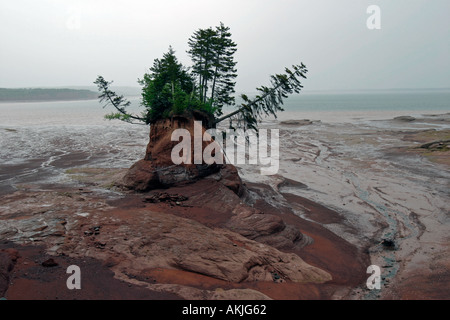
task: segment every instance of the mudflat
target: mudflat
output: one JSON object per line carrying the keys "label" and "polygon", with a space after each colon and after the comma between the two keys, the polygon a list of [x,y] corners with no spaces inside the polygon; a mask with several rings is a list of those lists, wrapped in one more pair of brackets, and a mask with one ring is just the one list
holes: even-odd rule
{"label": "mudflat", "polygon": [[[86,158],[76,152],[53,155],[28,160],[34,166],[30,171],[26,163],[1,165],[4,180],[0,205],[0,271],[2,275],[0,294],[8,299],[317,299],[448,299],[450,256],[448,137],[450,131],[448,114],[421,118],[329,124],[313,121],[308,125],[266,123],[266,127],[280,128],[280,170],[276,176],[260,176],[258,168],[245,165],[238,166],[240,181],[231,181],[242,185],[244,192],[236,194],[218,173],[194,182],[142,193],[121,189],[120,182],[128,167],[109,167],[99,160],[107,158],[112,153],[104,149],[93,157],[92,150],[86,150]],[[79,265],[82,275],[82,290],[69,290],[66,286],[68,265]],[[369,290],[366,285],[368,265],[378,265],[381,270],[381,290]],[[50,168],[53,175],[49,182]],[[11,137],[16,133],[8,130]]]}

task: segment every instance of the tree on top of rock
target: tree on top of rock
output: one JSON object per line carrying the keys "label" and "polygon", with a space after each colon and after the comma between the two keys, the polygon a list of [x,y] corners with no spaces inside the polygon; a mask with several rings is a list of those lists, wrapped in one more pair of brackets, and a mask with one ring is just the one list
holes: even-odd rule
{"label": "tree on top of rock", "polygon": [[[100,76],[95,81],[101,94],[99,100],[113,106],[117,111],[104,117],[108,119],[117,119],[132,123],[152,124],[161,119],[169,118],[176,115],[185,115],[194,111],[200,111],[215,119],[210,125],[214,126],[218,123],[229,119],[230,128],[258,129],[258,123],[264,115],[272,115],[276,117],[277,112],[282,111],[283,100],[290,94],[299,92],[303,87],[299,78],[305,78],[308,71],[303,63],[285,69],[284,73],[272,75],[270,79],[270,86],[262,86],[256,89],[260,93],[251,99],[245,94],[241,95],[242,104],[236,105],[234,93],[235,81],[237,74],[234,56],[237,46],[231,39],[230,28],[221,23],[218,27],[196,30],[188,41],[189,48],[187,52],[192,60],[192,70],[183,66],[175,56],[175,51],[170,47],[168,52],[160,59],[155,59],[153,65],[143,78],[138,81],[142,86],[142,99],[141,104],[145,109],[140,116],[129,113],[126,109],[131,104],[123,96],[119,96],[109,89],[110,83]],[[226,105],[234,106],[236,110],[224,116],[221,108]]]}
{"label": "tree on top of rock", "polygon": [[197,103],[196,98],[193,94],[194,86],[194,79],[192,75],[178,60],[175,55],[175,51],[169,46],[169,51],[163,55],[163,59],[155,59],[154,64],[139,82],[143,86],[142,91],[142,105],[147,109],[146,118],[146,123],[151,123],[157,121],[158,119],[170,117],[172,114],[182,113],[187,109],[194,107]]}
{"label": "tree on top of rock", "polygon": [[236,51],[236,45],[231,39],[230,28],[221,23],[217,28],[200,29],[194,32],[188,43],[190,48],[188,52],[193,62],[193,72],[196,76],[198,80],[197,86],[199,95],[202,102],[210,102],[214,109],[215,116],[222,116],[222,107],[225,105],[233,105],[235,101],[233,94],[235,93],[235,84],[234,80],[237,76],[235,66],[234,55]]}

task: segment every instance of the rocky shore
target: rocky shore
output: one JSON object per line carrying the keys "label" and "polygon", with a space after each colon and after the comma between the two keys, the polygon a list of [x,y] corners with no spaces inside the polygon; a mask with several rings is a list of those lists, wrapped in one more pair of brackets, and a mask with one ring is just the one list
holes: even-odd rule
{"label": "rocky shore", "polygon": [[[110,179],[99,180],[100,173],[106,177],[115,177],[118,170],[80,170],[77,174],[83,174],[87,185],[82,188],[69,188],[50,190],[23,190],[3,197],[0,256],[2,277],[1,292],[8,299],[82,299],[86,298],[201,299],[328,299],[338,288],[355,286],[363,281],[365,268],[368,263],[367,255],[314,222],[304,220],[296,216],[290,207],[274,207],[258,198],[252,207],[248,203],[252,196],[247,193],[274,192],[261,185],[245,185],[245,195],[240,197],[222,183],[223,172],[206,178],[195,183],[139,194],[132,192],[113,194],[100,192],[101,186],[110,184]],[[68,290],[65,286],[67,266],[77,264],[82,272],[82,290]],[[296,205],[312,206],[309,202],[296,199]],[[325,216],[330,214],[326,208],[316,208]],[[49,266],[43,263],[51,258],[56,264]]]}
{"label": "rocky shore", "polygon": [[[8,299],[124,298],[177,299],[329,299],[338,288],[357,285],[364,279],[364,267],[368,264],[368,255],[318,225],[297,217],[290,206],[269,204],[263,198],[283,196],[266,185],[244,185],[235,167],[231,165],[185,165],[174,167],[169,155],[174,143],[170,139],[172,131],[178,127],[193,131],[192,120],[182,118],[161,121],[152,126],[145,158],[128,169],[83,169],[71,171],[73,178],[83,182],[82,187],[53,186],[50,190],[39,189],[32,185],[2,197],[2,224],[0,228],[2,272],[1,293]],[[79,291],[64,290],[64,268],[70,264],[78,265],[83,275],[83,289]],[[297,198],[289,203],[304,206],[311,205]]]}
{"label": "rocky shore", "polygon": [[[347,126],[340,130],[339,143],[333,143],[336,129],[314,121],[306,126],[289,123],[281,135],[283,143],[292,143],[297,134],[305,138],[288,149],[299,153],[285,152],[279,175],[264,181],[249,178],[252,168],[224,165],[213,168],[195,167],[182,171],[173,180],[159,170],[168,166],[168,158],[159,156],[171,148],[168,142],[159,144],[171,129],[166,122],[157,132],[163,135],[155,141],[156,132],[152,130],[145,158],[130,168],[75,166],[65,170],[66,180],[50,184],[36,179],[5,190],[0,199],[0,296],[9,299],[251,299],[397,299],[448,298],[449,265],[448,254],[448,218],[440,208],[449,208],[444,200],[448,190],[440,189],[442,179],[432,163],[445,170],[448,154],[445,130],[383,130]],[[383,290],[369,291],[366,286],[367,266],[374,264],[382,266]],[[81,273],[81,290],[68,290],[66,269],[72,265],[80,266]],[[416,157],[432,160],[421,168],[406,167],[405,159],[420,159]],[[426,188],[424,176],[435,176],[434,190]],[[65,160],[76,164],[78,155],[67,155]],[[353,155],[352,150],[367,150],[364,154]]]}

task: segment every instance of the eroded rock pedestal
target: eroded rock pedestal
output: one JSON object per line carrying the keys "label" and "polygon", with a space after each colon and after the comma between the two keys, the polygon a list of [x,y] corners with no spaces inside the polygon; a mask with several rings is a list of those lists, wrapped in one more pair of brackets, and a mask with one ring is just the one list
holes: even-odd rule
{"label": "eroded rock pedestal", "polygon": [[[0,249],[10,248],[17,251],[0,251],[2,262],[0,272],[15,279],[9,289],[0,283],[7,299],[57,299],[88,298],[111,299],[147,296],[151,299],[177,298],[190,299],[305,299],[330,297],[336,287],[352,285],[361,282],[368,262],[359,256],[358,250],[337,237],[330,241],[323,241],[330,232],[300,218],[285,204],[274,207],[264,202],[264,197],[275,198],[274,189],[263,185],[258,199],[251,199],[257,190],[251,192],[242,182],[235,167],[231,165],[173,165],[170,155],[175,142],[171,141],[172,130],[183,128],[194,134],[193,118],[175,118],[161,121],[152,126],[146,156],[128,170],[82,168],[72,171],[75,176],[83,176],[83,184],[76,187],[60,186],[50,190],[36,188],[32,185],[3,197],[1,202]],[[67,278],[64,268],[72,264],[78,265],[91,281],[78,292],[67,290],[64,285]],[[41,262],[52,258],[55,266],[46,268]],[[101,186],[121,186],[111,194]],[[300,228],[307,228],[309,235],[303,234]],[[319,239],[314,248],[314,238]]]}
{"label": "eroded rock pedestal", "polygon": [[[201,121],[203,125],[200,132],[201,146],[202,144],[201,152],[208,145],[215,142],[201,140],[206,129],[211,126],[212,120],[206,115],[200,112],[195,112],[186,116],[176,116],[169,119],[162,119],[158,121],[150,126],[150,132],[149,141],[144,159],[137,162],[132,166],[123,179],[123,183],[126,188],[140,192],[148,191],[156,188],[167,187],[186,182],[192,182],[204,177],[220,171],[224,166],[220,164],[206,164],[202,158],[202,163],[195,164],[195,155],[194,138],[199,132],[195,132],[194,121]],[[172,133],[178,129],[187,130],[191,138],[190,145],[191,155],[183,154],[185,160],[189,155],[191,160],[175,166],[172,156],[172,150],[181,141],[172,141]]]}

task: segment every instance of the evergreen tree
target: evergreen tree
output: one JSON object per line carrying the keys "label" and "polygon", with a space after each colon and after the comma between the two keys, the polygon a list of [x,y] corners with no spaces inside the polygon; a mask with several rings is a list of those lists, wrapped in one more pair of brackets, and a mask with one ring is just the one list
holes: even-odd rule
{"label": "evergreen tree", "polygon": [[188,40],[188,44],[190,48],[188,51],[188,53],[191,57],[193,64],[192,68],[193,72],[198,78],[197,86],[198,90],[198,94],[202,101],[206,100],[207,85],[212,76],[211,71],[212,64],[213,58],[213,46],[212,39],[215,35],[215,31],[211,28],[206,29],[200,29],[194,32],[193,36]]}
{"label": "evergreen tree", "polygon": [[108,82],[102,76],[98,76],[94,84],[98,85],[98,90],[102,93],[99,97],[100,102],[106,102],[104,108],[110,105],[112,105],[118,112],[105,115],[105,118],[110,120],[117,119],[126,122],[130,123],[134,123],[135,120],[139,121],[138,124],[141,124],[146,121],[146,115],[139,116],[128,113],[126,109],[131,103],[125,99],[123,95],[118,95],[108,88],[111,85],[112,81]]}
{"label": "evergreen tree", "polygon": [[[142,93],[142,105],[148,110],[146,122],[149,123],[153,122],[160,118],[164,118],[169,116],[170,112],[175,111],[182,114],[183,108],[180,104],[181,95],[187,96],[193,92],[194,88],[194,80],[186,68],[179,62],[175,55],[175,51],[169,46],[169,51],[163,55],[163,59],[155,59],[153,65],[150,69],[150,73],[146,73],[143,78],[138,82],[143,86]],[[173,105],[176,99],[177,105]]]}
{"label": "evergreen tree", "polygon": [[217,117],[222,115],[222,107],[225,105],[234,105],[235,101],[234,95],[235,91],[234,89],[236,82],[234,81],[237,76],[237,70],[235,69],[236,63],[233,56],[236,51],[236,44],[231,39],[231,34],[229,31],[230,27],[225,27],[222,22],[219,27],[216,28],[217,34],[215,50],[216,55],[214,62],[214,74],[212,82],[212,88],[210,98],[217,105],[218,109],[216,113]]}
{"label": "evergreen tree", "polygon": [[290,69],[285,67],[285,73],[272,75],[270,79],[271,85],[257,88],[259,94],[251,100],[247,95],[241,95],[243,103],[233,112],[223,117],[222,110],[223,105],[235,105],[234,91],[236,74],[236,63],[233,56],[236,51],[236,45],[231,39],[231,34],[222,22],[218,27],[196,30],[188,42],[190,48],[188,52],[192,59],[193,65],[191,71],[178,62],[174,51],[170,46],[168,52],[163,55],[162,59],[155,59],[153,65],[139,82],[143,86],[141,104],[145,107],[145,111],[139,116],[128,113],[126,109],[130,104],[123,96],[119,96],[108,88],[111,83],[99,76],[95,82],[101,94],[99,98],[101,102],[106,101],[106,105],[113,105],[117,112],[104,116],[108,119],[117,119],[132,123],[141,122],[149,125],[160,119],[195,110],[203,111],[215,118],[214,126],[218,123],[228,119],[232,128],[257,129],[258,123],[264,115],[272,115],[276,117],[277,112],[282,111],[283,100],[293,93],[299,93],[303,86],[298,78],[306,78],[307,69],[304,64],[295,65]]}
{"label": "evergreen tree", "polygon": [[234,80],[237,76],[235,67],[236,63],[233,56],[236,51],[236,45],[231,39],[230,28],[221,23],[217,28],[198,29],[188,41],[189,48],[188,53],[191,57],[193,62],[193,73],[197,76],[199,95],[202,102],[210,102],[214,108],[216,117],[222,115],[222,107],[225,105],[232,105],[235,101],[233,97],[235,84]]}
{"label": "evergreen tree", "polygon": [[241,97],[244,103],[235,111],[222,117],[216,119],[214,123],[218,123],[227,119],[231,120],[229,126],[234,129],[237,127],[241,128],[258,130],[257,123],[261,120],[264,115],[268,116],[273,115],[276,119],[277,112],[285,110],[282,107],[284,100],[290,94],[299,93],[303,87],[299,79],[300,78],[306,79],[306,74],[308,71],[305,65],[302,63],[299,65],[293,65],[292,70],[286,67],[284,74],[271,75],[271,87],[262,86],[256,89],[261,93],[252,100],[246,95],[242,93]]}
{"label": "evergreen tree", "polygon": [[195,83],[193,75],[179,62],[175,55],[175,51],[169,46],[169,51],[163,55],[162,59],[155,59],[153,65],[149,70],[150,72],[145,74],[143,78],[137,81],[143,86],[141,104],[145,109],[141,116],[132,115],[125,109],[131,104],[123,96],[119,96],[108,88],[112,82],[107,82],[103,77],[99,76],[95,82],[102,93],[99,98],[101,102],[106,101],[108,105],[112,104],[118,112],[106,115],[105,118],[112,120],[117,119],[128,122],[133,123],[137,120],[149,124],[156,122],[159,119],[167,118],[174,115],[181,115],[187,111],[200,110],[213,117],[213,110],[211,104],[202,102],[195,89]]}

